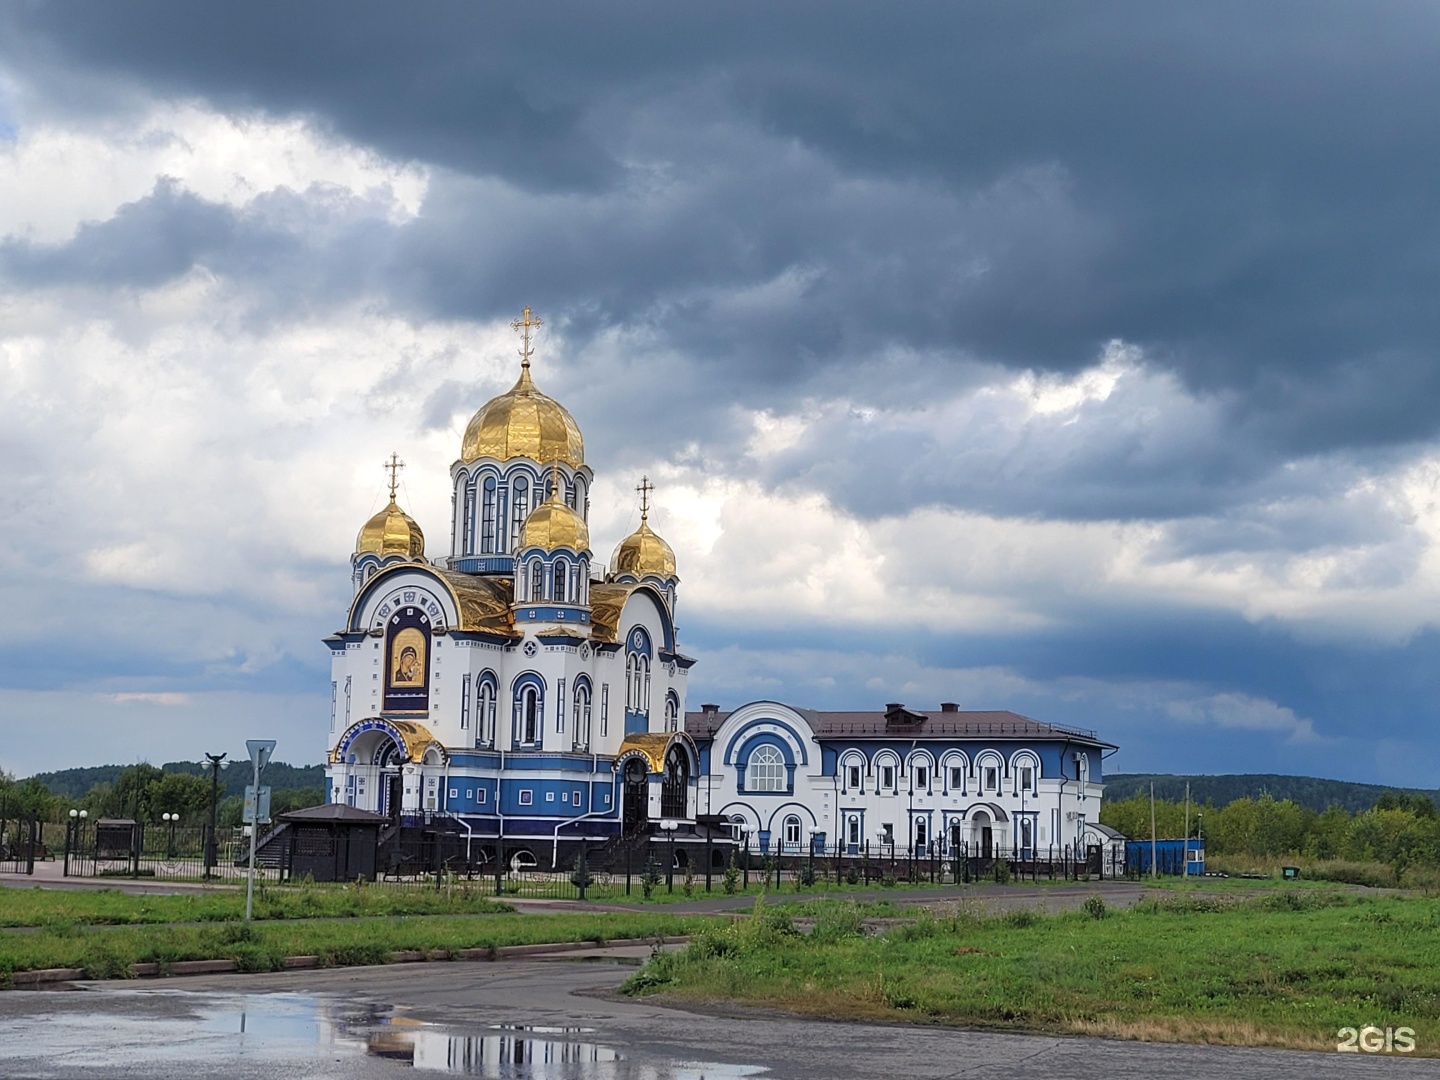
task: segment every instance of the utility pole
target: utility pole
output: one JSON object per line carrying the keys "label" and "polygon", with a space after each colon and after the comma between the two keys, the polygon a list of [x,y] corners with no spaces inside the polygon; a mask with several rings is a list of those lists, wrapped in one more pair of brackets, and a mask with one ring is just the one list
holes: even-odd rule
{"label": "utility pole", "polygon": [[[268,816],[262,813],[262,790],[260,784],[261,772],[270,759],[276,744],[276,740],[247,740],[247,747],[253,767],[253,789],[250,801],[251,830],[248,862],[245,919],[248,923],[252,918],[253,906],[253,892],[258,831],[262,816]],[[263,801],[268,805],[268,798]]]}
{"label": "utility pole", "polygon": [[1189,877],[1190,823],[1190,785],[1187,780],[1185,798],[1185,821],[1184,862],[1182,876]]}

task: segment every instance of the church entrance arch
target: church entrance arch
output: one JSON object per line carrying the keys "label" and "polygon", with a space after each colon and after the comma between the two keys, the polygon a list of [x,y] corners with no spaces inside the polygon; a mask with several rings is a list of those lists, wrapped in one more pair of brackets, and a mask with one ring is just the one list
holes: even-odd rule
{"label": "church entrance arch", "polygon": [[639,756],[630,758],[625,764],[623,774],[622,818],[624,832],[628,835],[643,830],[648,822],[648,769],[645,759]]}
{"label": "church entrance arch", "polygon": [[994,857],[994,837],[992,820],[987,812],[983,810],[977,810],[972,817],[972,847],[982,859],[989,859]]}
{"label": "church entrance arch", "polygon": [[682,819],[687,818],[689,779],[689,761],[682,747],[673,745],[667,753],[661,791],[661,814],[663,818]]}

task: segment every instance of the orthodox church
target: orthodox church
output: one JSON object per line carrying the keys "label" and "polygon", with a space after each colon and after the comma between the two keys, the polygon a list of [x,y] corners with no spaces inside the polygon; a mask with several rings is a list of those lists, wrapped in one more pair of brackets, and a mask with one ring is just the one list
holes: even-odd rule
{"label": "orthodox church", "polygon": [[381,813],[404,825],[441,818],[460,831],[471,850],[518,865],[567,865],[576,846],[655,834],[662,823],[683,841],[716,835],[760,849],[800,852],[816,847],[926,854],[964,846],[976,853],[1080,843],[1098,813],[1102,755],[1112,747],[1089,732],[1049,725],[1010,713],[966,712],[951,704],[930,715],[892,704],[882,713],[822,713],[760,701],[724,713],[712,705],[686,713],[686,682],[693,663],[676,642],[677,568],[673,550],[648,524],[650,484],[642,479],[640,524],[615,550],[609,565],[595,562],[588,525],[592,479],[579,426],[563,406],[537,389],[531,376],[532,333],[541,323],[527,308],[513,325],[522,336],[520,375],[513,388],[486,403],[470,420],[451,472],[453,496],[448,558],[428,560],[422,529],[396,502],[398,458],[392,455],[389,504],[361,527],[352,559],[353,598],[342,630],[326,639],[332,658],[332,701],[327,774],[329,801]]}

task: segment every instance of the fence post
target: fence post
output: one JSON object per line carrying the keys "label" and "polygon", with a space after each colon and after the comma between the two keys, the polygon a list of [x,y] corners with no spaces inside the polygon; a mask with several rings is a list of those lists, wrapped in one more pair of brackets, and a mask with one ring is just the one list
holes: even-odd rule
{"label": "fence post", "polygon": [[626,844],[625,867],[626,876],[625,881],[625,892],[627,896],[631,894],[633,843]]}
{"label": "fence post", "polygon": [[131,849],[132,877],[138,878],[141,851],[143,844],[144,825],[137,820],[132,827],[131,834]]}
{"label": "fence post", "polygon": [[503,844],[497,839],[495,854],[495,895],[498,896],[502,894],[503,890]]}
{"label": "fence post", "polygon": [[31,817],[30,824],[26,874],[34,876],[35,849],[39,840],[38,814]]}
{"label": "fence post", "polygon": [[577,867],[578,900],[585,901],[588,881],[588,871],[586,855],[586,841],[581,838]]}
{"label": "fence post", "polygon": [[711,892],[712,883],[713,861],[713,835],[707,825],[705,856],[706,865],[705,880],[705,889],[707,893]]}

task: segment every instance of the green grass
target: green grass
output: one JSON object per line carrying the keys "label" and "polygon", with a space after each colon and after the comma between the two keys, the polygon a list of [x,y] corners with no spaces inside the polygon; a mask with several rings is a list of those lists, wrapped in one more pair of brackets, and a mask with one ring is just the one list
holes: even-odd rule
{"label": "green grass", "polygon": [[683,1000],[739,1002],[838,1017],[873,1018],[1126,1038],[1333,1049],[1341,1026],[1414,1027],[1419,1053],[1440,1056],[1440,900],[1295,891],[1249,898],[1161,897],[1143,901],[1130,911],[1097,911],[1048,916],[1026,911],[988,917],[967,912],[945,919],[928,917],[876,937],[860,929],[865,907],[840,901],[812,906],[813,933],[796,933],[790,911],[761,906],[754,917],[699,934],[687,950],[655,959],[626,985],[630,993],[664,992]]}
{"label": "green grass", "polygon": [[82,968],[89,978],[127,977],[130,963],[170,963],[183,960],[234,959],[243,971],[280,971],[285,956],[316,955],[324,966],[386,963],[392,951],[485,948],[524,944],[643,938],[691,933],[708,924],[706,917],[686,917],[656,913],[597,913],[570,915],[415,916],[389,919],[375,918],[196,925],[91,927],[76,925],[50,925],[33,932],[0,935],[0,980],[14,972],[48,968]]}
{"label": "green grass", "polygon": [[[115,925],[237,921],[244,917],[244,892],[232,889],[174,895],[136,895],[108,889],[92,891],[0,888],[0,927],[39,927],[74,924]],[[254,913],[259,920],[436,914],[483,914],[513,911],[511,905],[495,901],[483,884],[461,883],[448,889],[339,885],[257,886]]]}

